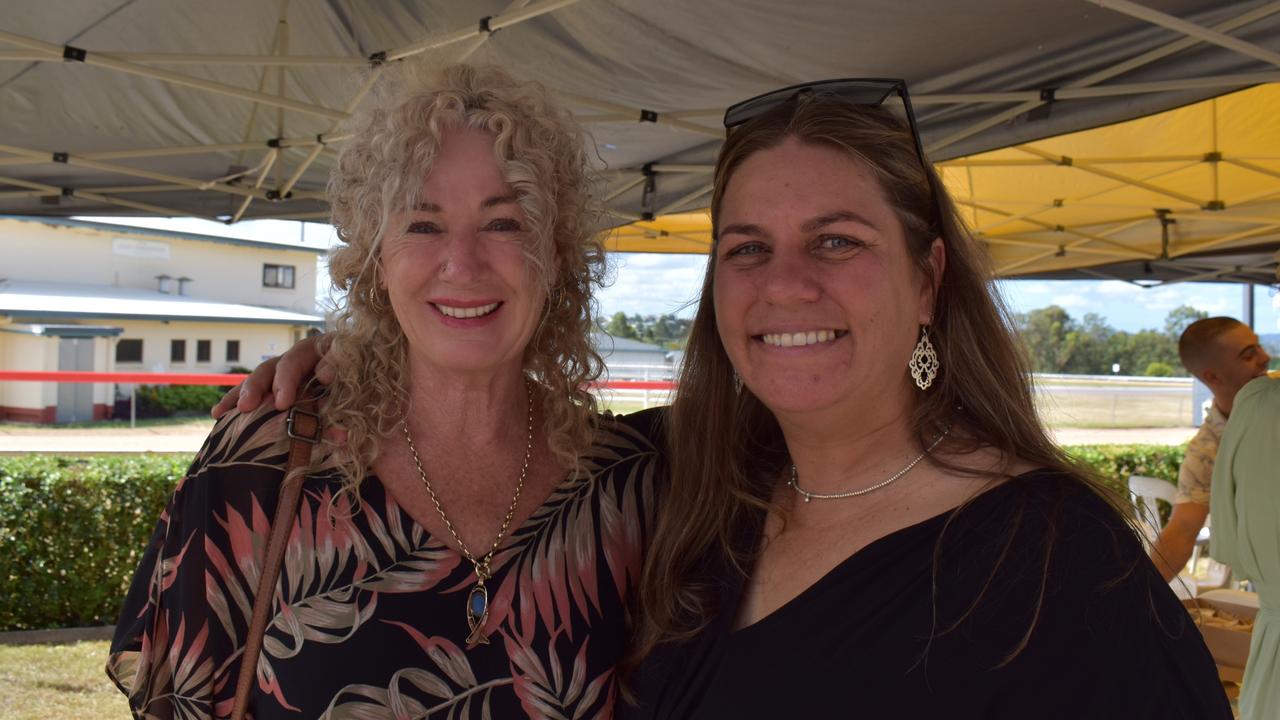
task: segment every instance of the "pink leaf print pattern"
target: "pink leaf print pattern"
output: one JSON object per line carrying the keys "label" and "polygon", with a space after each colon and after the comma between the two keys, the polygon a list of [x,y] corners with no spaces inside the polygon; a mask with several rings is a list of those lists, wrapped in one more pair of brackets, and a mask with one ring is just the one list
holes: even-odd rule
{"label": "pink leaf print pattern", "polygon": [[[468,563],[416,523],[374,475],[353,492],[343,492],[342,477],[325,467],[307,478],[300,508],[294,517],[262,654],[256,661],[257,682],[250,709],[258,717],[490,719],[523,716],[572,720],[611,717],[616,694],[613,667],[625,646],[625,609],[637,577],[660,458],[645,433],[650,425],[602,417],[594,445],[582,456],[577,474],[556,488],[530,518],[512,532],[495,559],[487,627],[491,644],[466,648],[465,599],[476,580]],[[127,696],[136,717],[160,720],[221,718],[229,715],[244,643],[287,448],[280,427],[281,414],[266,411],[220,420],[166,509],[135,577],[108,664],[108,673]]]}

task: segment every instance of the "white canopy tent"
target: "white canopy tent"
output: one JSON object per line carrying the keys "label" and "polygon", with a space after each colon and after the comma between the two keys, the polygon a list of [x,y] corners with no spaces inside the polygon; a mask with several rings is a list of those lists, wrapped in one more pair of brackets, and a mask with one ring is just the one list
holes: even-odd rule
{"label": "white canopy tent", "polygon": [[[639,221],[706,206],[724,106],[777,86],[826,77],[904,77],[909,83],[930,157],[940,162],[1143,116],[1250,86],[1280,81],[1280,2],[1203,0],[913,0],[814,0],[800,4],[771,0],[402,0],[379,3],[333,0],[195,2],[191,0],[87,0],[71,6],[39,0],[10,0],[0,21],[0,214],[125,214],[188,215],[232,222],[251,218],[326,219],[322,190],[346,117],[387,64],[426,53],[435,62],[492,61],[544,82],[566,100],[590,131],[607,178],[611,224]],[[1098,254],[1084,252],[1082,264],[1097,264]]]}

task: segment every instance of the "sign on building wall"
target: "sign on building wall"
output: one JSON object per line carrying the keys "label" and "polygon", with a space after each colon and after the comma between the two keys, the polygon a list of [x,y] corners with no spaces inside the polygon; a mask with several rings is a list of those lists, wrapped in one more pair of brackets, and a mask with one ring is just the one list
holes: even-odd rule
{"label": "sign on building wall", "polygon": [[168,243],[163,242],[139,240],[126,238],[113,238],[113,255],[150,259],[166,260],[170,259],[170,247]]}

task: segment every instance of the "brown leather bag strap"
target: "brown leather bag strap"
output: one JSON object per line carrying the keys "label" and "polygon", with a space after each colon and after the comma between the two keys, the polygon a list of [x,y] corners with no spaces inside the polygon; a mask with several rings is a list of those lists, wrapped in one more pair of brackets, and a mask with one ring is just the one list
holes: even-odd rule
{"label": "brown leather bag strap", "polygon": [[275,587],[281,569],[285,547],[293,525],[300,499],[304,475],[293,471],[305,467],[310,461],[313,446],[321,439],[321,425],[315,399],[307,398],[301,400],[291,408],[286,418],[286,431],[292,441],[278,502],[271,525],[269,540],[254,602],[251,620],[241,659],[231,720],[245,720],[249,698],[256,678],[257,668],[268,618],[274,603]]}

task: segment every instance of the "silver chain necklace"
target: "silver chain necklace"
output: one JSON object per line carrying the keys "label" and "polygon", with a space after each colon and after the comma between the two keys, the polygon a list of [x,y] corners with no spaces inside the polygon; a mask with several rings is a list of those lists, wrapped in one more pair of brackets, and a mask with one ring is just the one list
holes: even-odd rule
{"label": "silver chain necklace", "polygon": [[897,480],[906,474],[913,468],[947,436],[952,427],[948,426],[928,447],[903,468],[888,478],[874,485],[861,489],[840,493],[832,493],[828,494],[809,492],[798,485],[796,465],[792,464],[790,470],[790,478],[787,483],[799,494],[803,497],[805,504],[814,499],[823,500],[838,499],[861,496],[885,487]]}
{"label": "silver chain necklace", "polygon": [[468,549],[445,512],[423,468],[406,421],[402,419],[401,424],[407,445],[420,478],[427,490],[437,512],[465,558],[473,564],[477,582],[468,594],[466,603],[467,619],[470,631],[466,641],[469,648],[481,644],[489,644],[484,628],[487,621],[489,609],[489,596],[484,582],[492,577],[491,562],[514,517],[526,479],[532,452],[533,430],[533,399],[531,383],[526,379],[525,383],[528,406],[526,446],[522,466],[511,503],[501,526],[487,553],[478,559]]}

